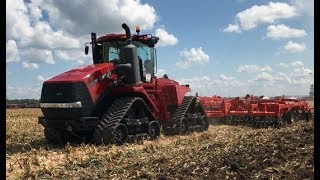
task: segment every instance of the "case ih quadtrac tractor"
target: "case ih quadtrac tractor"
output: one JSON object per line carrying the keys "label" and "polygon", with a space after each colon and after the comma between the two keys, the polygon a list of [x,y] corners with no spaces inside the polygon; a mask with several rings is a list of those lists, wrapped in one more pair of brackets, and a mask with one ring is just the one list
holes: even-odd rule
{"label": "case ih quadtrac tractor", "polygon": [[[119,145],[136,142],[145,139],[154,140],[160,136],[162,130],[164,134],[185,134],[195,131],[205,131],[208,127],[207,118],[201,104],[192,96],[184,96],[187,92],[191,91],[188,85],[182,85],[165,75],[161,78],[155,77],[156,65],[156,51],[154,47],[160,38],[147,34],[139,36],[140,28],[136,29],[137,35],[131,35],[129,27],[125,24],[121,24],[127,34],[110,34],[96,38],[96,33],[91,33],[91,40],[93,60],[93,64],[65,72],[48,80],[43,83],[40,106],[44,116],[39,118],[39,123],[43,125],[45,138],[52,143],[60,143],[77,139],[90,141],[99,144],[115,144]],[[85,53],[88,53],[89,46],[85,46]]]}

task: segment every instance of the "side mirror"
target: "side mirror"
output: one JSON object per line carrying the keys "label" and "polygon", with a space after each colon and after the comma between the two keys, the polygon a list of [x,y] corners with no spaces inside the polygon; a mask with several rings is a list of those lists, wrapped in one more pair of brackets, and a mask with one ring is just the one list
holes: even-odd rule
{"label": "side mirror", "polygon": [[154,47],[155,45],[159,40],[159,38],[157,37],[153,37],[149,39],[148,44],[149,47]]}
{"label": "side mirror", "polygon": [[87,55],[88,54],[89,46],[85,46],[85,54]]}

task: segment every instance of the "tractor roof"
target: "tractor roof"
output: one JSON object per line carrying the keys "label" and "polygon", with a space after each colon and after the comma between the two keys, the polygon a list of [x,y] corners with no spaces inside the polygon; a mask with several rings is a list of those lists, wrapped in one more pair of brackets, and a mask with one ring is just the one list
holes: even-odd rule
{"label": "tractor roof", "polygon": [[[100,36],[97,40],[97,42],[100,43],[106,41],[117,40],[121,40],[125,41],[126,39],[126,34],[106,34],[108,35]],[[145,44],[151,37],[151,35],[149,34],[140,35],[136,35],[132,34],[131,37],[133,41],[139,41]]]}

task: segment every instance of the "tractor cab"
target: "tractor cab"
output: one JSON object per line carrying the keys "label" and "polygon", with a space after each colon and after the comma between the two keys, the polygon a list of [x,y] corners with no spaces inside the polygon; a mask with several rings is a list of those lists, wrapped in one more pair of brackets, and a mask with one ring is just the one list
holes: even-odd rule
{"label": "tractor cab", "polygon": [[[128,63],[132,65],[136,64],[140,67],[136,68],[137,72],[132,74],[139,74],[140,78],[142,82],[151,82],[156,72],[156,50],[154,47],[157,42],[160,39],[149,34],[141,35],[131,35],[129,31],[129,34],[109,34],[102,36],[96,39],[96,33],[91,33],[91,40],[90,44],[92,44],[93,62],[94,64],[105,63],[113,63],[117,67]],[[138,63],[128,61],[128,57],[126,57],[125,47],[130,44],[134,45],[136,48],[136,56],[135,53],[132,55],[137,57],[129,57],[129,59],[133,59],[137,58]],[[86,46],[85,51],[86,55],[88,52],[88,46]],[[139,33],[140,31],[140,27],[137,27],[136,32]],[[134,70],[135,68],[130,67]]]}

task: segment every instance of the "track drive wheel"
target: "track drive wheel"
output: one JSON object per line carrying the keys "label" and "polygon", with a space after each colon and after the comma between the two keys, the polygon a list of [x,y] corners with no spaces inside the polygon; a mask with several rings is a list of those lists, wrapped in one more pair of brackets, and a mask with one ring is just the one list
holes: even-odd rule
{"label": "track drive wheel", "polygon": [[113,138],[112,138],[114,142],[114,144],[118,145],[122,145],[127,142],[128,138],[128,131],[127,127],[123,124],[122,123],[118,123],[115,128],[113,135]]}

